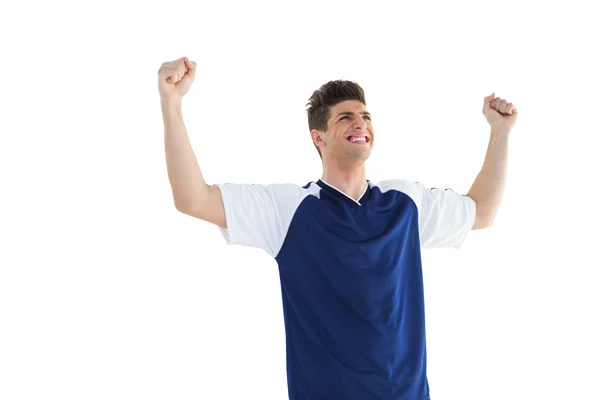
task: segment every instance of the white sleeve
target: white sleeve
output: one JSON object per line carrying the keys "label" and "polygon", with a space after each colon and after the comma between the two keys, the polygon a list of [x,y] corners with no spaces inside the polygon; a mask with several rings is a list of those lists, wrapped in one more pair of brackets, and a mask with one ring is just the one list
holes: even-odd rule
{"label": "white sleeve", "polygon": [[298,185],[284,183],[268,185],[250,184],[227,184],[215,184],[220,190],[224,206],[227,228],[218,227],[228,245],[234,244],[262,249],[275,258],[282,246],[290,224],[296,210],[308,192]]}
{"label": "white sleeve", "polygon": [[457,249],[461,247],[466,237],[472,228],[475,220],[476,210],[476,204],[473,199],[465,195],[462,195],[450,189],[430,188],[425,187],[423,184],[416,182],[422,195],[419,210],[419,226],[421,246],[427,248],[452,247]]}

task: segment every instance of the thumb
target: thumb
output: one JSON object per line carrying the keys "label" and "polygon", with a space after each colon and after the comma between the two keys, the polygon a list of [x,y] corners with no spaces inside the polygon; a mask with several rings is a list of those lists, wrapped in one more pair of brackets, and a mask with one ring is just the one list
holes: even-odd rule
{"label": "thumb", "polygon": [[181,80],[182,83],[183,81],[185,86],[191,85],[195,78],[195,73],[196,69],[195,67],[195,63],[187,61],[186,62],[185,64],[188,69]]}
{"label": "thumb", "polygon": [[495,97],[495,92],[492,93],[492,94],[484,98],[484,111],[489,109],[490,107],[491,101],[493,101]]}
{"label": "thumb", "polygon": [[197,64],[196,62],[190,61],[186,56],[185,61],[185,65],[187,68],[188,69],[187,74],[192,81],[195,79],[195,76]]}

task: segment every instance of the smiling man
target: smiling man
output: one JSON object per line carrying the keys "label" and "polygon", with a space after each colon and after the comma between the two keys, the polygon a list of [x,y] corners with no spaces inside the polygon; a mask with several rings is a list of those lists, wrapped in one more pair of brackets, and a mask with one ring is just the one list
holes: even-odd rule
{"label": "smiling man", "polygon": [[167,166],[176,208],[183,213],[216,224],[227,243],[261,248],[277,261],[281,285],[286,337],[287,370],[289,398],[293,400],[375,399],[394,400],[430,400],[426,366],[425,318],[421,257],[421,247],[461,247],[470,230],[489,227],[497,213],[505,182],[508,135],[516,119],[516,110],[513,105],[492,95],[484,99],[483,113],[491,126],[490,143],[483,167],[468,194],[462,195],[450,189],[428,188],[421,183],[398,179],[375,182],[366,179],[365,163],[375,143],[375,134],[362,87],[351,81],[330,81],[314,92],[309,100],[307,112],[310,134],[322,160],[323,172],[320,179],[304,184],[224,184],[208,185],[204,180],[188,139],[181,113],[181,100],[195,78],[196,64],[184,58],[163,64],[159,70],[159,90],[164,121]]}

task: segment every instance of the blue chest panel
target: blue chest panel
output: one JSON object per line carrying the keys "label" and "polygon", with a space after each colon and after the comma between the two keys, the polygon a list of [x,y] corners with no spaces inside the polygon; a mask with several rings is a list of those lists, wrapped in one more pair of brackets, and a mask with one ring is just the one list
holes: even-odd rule
{"label": "blue chest panel", "polygon": [[[428,392],[425,374],[425,335],[422,279],[417,208],[410,196],[398,191],[381,192],[377,187],[369,188],[358,203],[333,189],[323,187],[319,197],[309,196],[300,204],[292,220],[281,250],[276,258],[279,266],[286,326],[289,394],[326,393],[332,398],[353,392],[357,399],[371,398],[376,393],[390,400],[399,392],[418,396],[411,399],[426,398]],[[415,388],[407,392],[408,381]]]}

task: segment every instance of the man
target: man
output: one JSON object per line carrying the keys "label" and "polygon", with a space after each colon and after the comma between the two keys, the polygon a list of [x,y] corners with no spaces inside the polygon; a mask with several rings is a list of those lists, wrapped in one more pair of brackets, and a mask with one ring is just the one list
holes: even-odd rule
{"label": "man", "polygon": [[467,195],[461,195],[449,189],[427,188],[420,183],[397,179],[375,183],[366,179],[365,164],[376,138],[362,88],[352,81],[331,81],[312,94],[307,112],[311,137],[322,159],[323,171],[322,178],[302,186],[291,184],[226,184],[208,185],[204,180],[190,144],[182,119],[181,101],[194,79],[197,64],[184,57],[164,64],[159,69],[159,90],[164,121],[168,174],[177,210],[217,225],[228,243],[261,248],[276,259],[279,267],[286,335],[286,351],[289,398],[293,400],[375,399],[396,400],[430,400],[426,368],[425,321],[420,247],[460,247],[470,230],[486,228],[492,224],[500,203],[505,181],[508,137],[517,117],[515,106],[493,95],[484,99],[483,113],[491,126],[490,142],[483,167]]}

